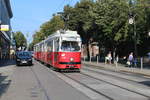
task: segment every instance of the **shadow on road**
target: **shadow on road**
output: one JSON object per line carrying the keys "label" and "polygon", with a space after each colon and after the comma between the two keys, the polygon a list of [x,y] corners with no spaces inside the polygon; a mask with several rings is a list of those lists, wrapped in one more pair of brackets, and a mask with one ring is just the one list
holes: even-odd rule
{"label": "shadow on road", "polygon": [[0,60],[0,67],[3,67],[11,65],[15,65],[16,64],[15,60]]}
{"label": "shadow on road", "polygon": [[4,80],[9,76],[1,76],[0,74],[0,99],[1,97],[7,90],[11,82],[11,80]]}
{"label": "shadow on road", "polygon": [[146,85],[150,87],[150,81],[145,81],[141,82],[138,82],[145,85]]}

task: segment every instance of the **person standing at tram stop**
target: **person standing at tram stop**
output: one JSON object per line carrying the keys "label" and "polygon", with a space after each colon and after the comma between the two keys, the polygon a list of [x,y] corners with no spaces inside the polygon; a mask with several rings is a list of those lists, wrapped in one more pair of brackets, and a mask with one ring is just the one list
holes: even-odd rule
{"label": "person standing at tram stop", "polygon": [[110,65],[111,63],[112,57],[111,52],[110,50],[108,54],[109,55],[107,55],[109,63]]}
{"label": "person standing at tram stop", "polygon": [[129,66],[132,67],[133,65],[134,60],[133,53],[132,51],[129,55],[128,60],[130,62]]}

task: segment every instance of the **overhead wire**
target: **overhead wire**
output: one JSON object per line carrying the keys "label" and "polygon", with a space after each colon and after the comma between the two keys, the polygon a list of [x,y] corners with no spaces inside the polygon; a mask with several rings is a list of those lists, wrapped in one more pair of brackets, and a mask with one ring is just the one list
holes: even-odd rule
{"label": "overhead wire", "polygon": [[63,0],[59,5],[58,7],[57,5],[56,12],[64,5],[64,4],[66,0]]}
{"label": "overhead wire", "polygon": [[[63,0],[59,5],[59,7],[58,5],[55,12],[59,12],[58,11],[63,5],[64,7],[65,1],[67,6],[67,4],[73,6],[72,5],[74,4],[74,0],[67,0]],[[67,3],[66,1],[67,1],[69,2]],[[75,0],[75,1],[76,1],[77,0]]]}

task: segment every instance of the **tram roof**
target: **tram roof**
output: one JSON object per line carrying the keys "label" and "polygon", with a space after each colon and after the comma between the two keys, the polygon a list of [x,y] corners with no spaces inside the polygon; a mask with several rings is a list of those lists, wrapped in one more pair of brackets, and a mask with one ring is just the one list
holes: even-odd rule
{"label": "tram roof", "polygon": [[78,31],[73,31],[69,30],[65,31],[63,30],[59,30],[57,31],[53,34],[49,36],[46,40],[50,38],[59,37],[80,37],[79,33],[78,35],[77,32]]}
{"label": "tram roof", "polygon": [[40,42],[35,45],[36,46],[40,45],[46,41],[52,38],[59,37],[80,37],[79,33],[78,35],[77,32],[78,31],[65,30],[67,31],[63,30],[57,30],[55,33],[49,36],[48,37],[48,38]]}

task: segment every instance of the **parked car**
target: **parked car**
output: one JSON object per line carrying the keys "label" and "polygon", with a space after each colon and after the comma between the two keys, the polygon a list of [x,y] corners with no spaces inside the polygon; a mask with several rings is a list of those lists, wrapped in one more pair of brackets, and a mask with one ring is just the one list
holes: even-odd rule
{"label": "parked car", "polygon": [[26,51],[20,51],[16,53],[16,63],[17,67],[19,65],[32,65],[32,56],[30,52]]}

